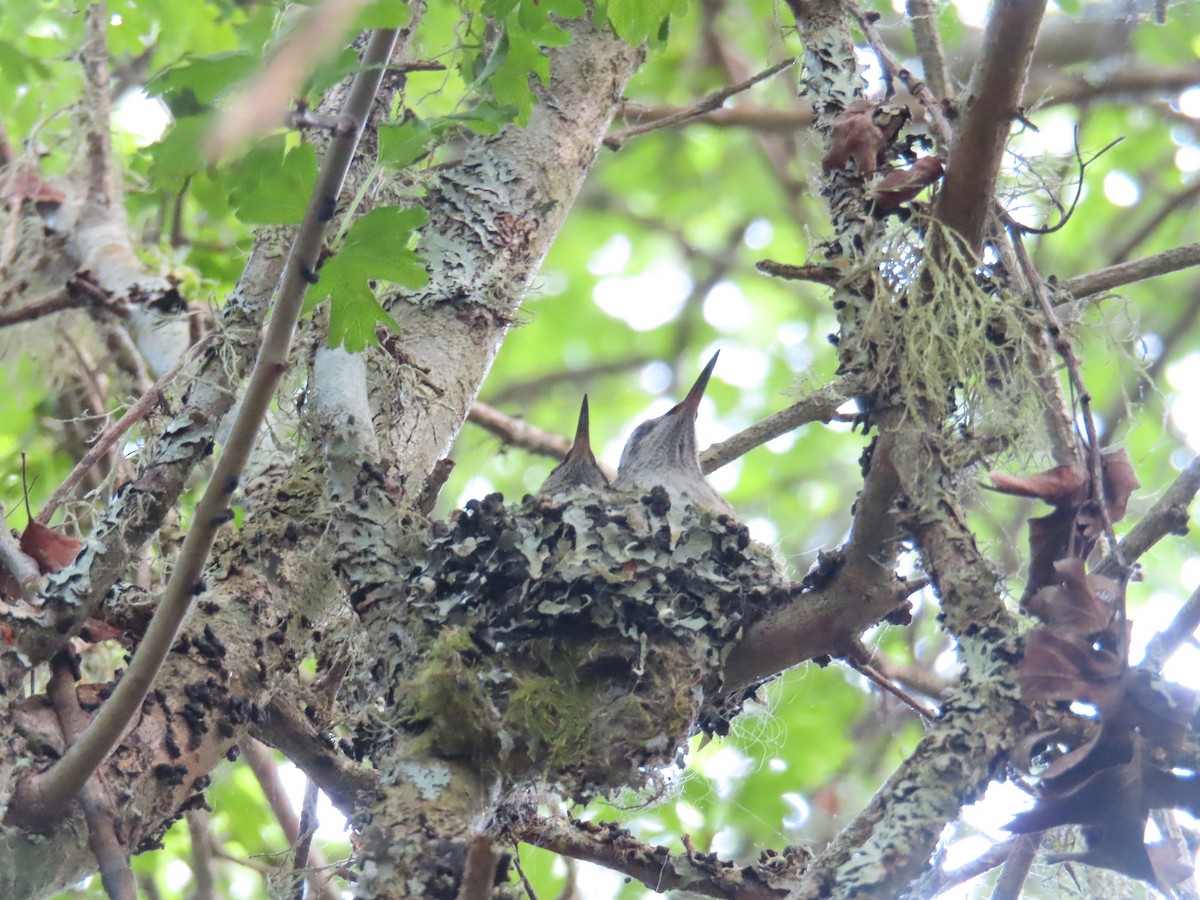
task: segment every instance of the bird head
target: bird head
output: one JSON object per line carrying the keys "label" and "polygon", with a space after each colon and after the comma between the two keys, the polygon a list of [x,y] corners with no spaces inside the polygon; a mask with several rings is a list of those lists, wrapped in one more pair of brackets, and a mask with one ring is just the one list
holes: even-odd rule
{"label": "bird head", "polygon": [[585,393],[582,401],[574,441],[563,460],[554,468],[538,490],[538,494],[550,494],[563,491],[575,486],[586,486],[596,488],[608,487],[609,481],[599,466],[590,446],[588,397]]}
{"label": "bird head", "polygon": [[701,476],[695,428],[698,408],[719,355],[719,351],[713,355],[684,399],[663,415],[640,424],[632,433],[623,451],[619,465],[619,479],[645,469],[651,472],[682,468]]}

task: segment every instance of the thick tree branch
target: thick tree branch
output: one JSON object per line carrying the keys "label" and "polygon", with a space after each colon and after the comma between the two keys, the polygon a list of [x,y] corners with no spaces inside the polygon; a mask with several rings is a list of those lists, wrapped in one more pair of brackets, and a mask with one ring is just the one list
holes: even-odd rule
{"label": "thick tree branch", "polygon": [[356,127],[333,140],[289,258],[264,340],[231,431],[211,479],[195,510],[193,527],[188,532],[160,604],[124,676],[84,734],[51,769],[26,783],[30,805],[50,811],[58,808],[75,793],[111,751],[149,691],[195,595],[200,576],[220,526],[229,521],[229,505],[277,385],[286,370],[291,340],[309,281],[308,273],[314,272],[329,218],[383,74],[381,67],[390,57],[399,34],[391,29],[375,32],[363,56],[363,66],[351,89],[344,112]]}
{"label": "thick tree branch", "polygon": [[944,180],[934,208],[935,218],[961,235],[968,247],[978,251],[983,237],[984,225],[990,211],[995,184],[1013,120],[1021,108],[1021,95],[1046,0],[997,0],[991,7],[978,62],[963,97],[965,109],[957,125]]}
{"label": "thick tree branch", "polygon": [[[732,900],[778,900],[786,894],[786,888],[769,886],[776,877],[764,877],[767,870],[756,866],[738,866],[721,862],[714,857],[692,857],[683,853],[673,853],[666,847],[645,844],[614,823],[596,823],[556,817],[521,817],[505,826],[507,830],[520,841],[576,859],[595,863],[635,878],[653,891],[684,890],[705,896],[728,898]],[[784,876],[778,882],[787,883]]]}
{"label": "thick tree branch", "polygon": [[124,201],[124,194],[114,177],[110,128],[111,92],[106,31],[110,24],[104,2],[90,4],[84,19],[87,38],[79,57],[84,73],[84,94],[79,110],[88,154],[86,195],[74,233],[79,252],[79,269],[90,273],[104,291],[114,298],[137,298],[131,306],[130,322],[140,350],[152,368],[160,373],[171,368],[190,343],[190,331],[186,319],[174,315],[184,304],[173,283],[149,272],[133,249]]}

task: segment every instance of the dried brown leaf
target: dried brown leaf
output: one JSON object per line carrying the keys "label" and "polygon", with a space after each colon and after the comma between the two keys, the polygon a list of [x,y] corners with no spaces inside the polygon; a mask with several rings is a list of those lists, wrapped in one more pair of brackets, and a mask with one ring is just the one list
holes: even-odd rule
{"label": "dried brown leaf", "polygon": [[1025,609],[1049,625],[1054,625],[1085,633],[1102,631],[1110,626],[1119,609],[1120,586],[1110,579],[1085,574],[1083,561],[1077,558],[1056,560],[1052,565],[1059,582],[1042,589],[1025,603]]}
{"label": "dried brown leaf", "polygon": [[1043,472],[1021,476],[995,471],[989,473],[993,490],[1012,495],[1041,499],[1054,505],[1060,505],[1071,500],[1086,483],[1085,474],[1076,466],[1059,466]]}
{"label": "dried brown leaf", "polygon": [[1027,636],[1025,651],[1017,672],[1022,696],[1026,701],[1077,701],[1091,704],[1103,713],[1115,707],[1121,699],[1123,691],[1121,679],[1126,669],[1127,627],[1117,633],[1115,629],[1100,635],[1087,635],[1049,627],[1038,627]]}
{"label": "dried brown leaf", "polygon": [[822,168],[825,173],[844,168],[848,161],[854,160],[859,175],[864,175],[875,170],[878,165],[878,158],[886,139],[884,132],[872,119],[877,105],[867,100],[861,99],[853,102],[836,118],[831,126],[829,148],[822,160]]}
{"label": "dried brown leaf", "polygon": [[1140,485],[1126,450],[1122,448],[1101,455],[1101,461],[1104,495],[1109,517],[1112,522],[1120,521],[1126,514],[1128,501],[1131,495]]}
{"label": "dried brown leaf", "polygon": [[913,162],[908,169],[892,169],[875,187],[872,194],[876,210],[886,212],[896,209],[900,204],[913,199],[926,188],[935,183],[943,176],[945,171],[942,161],[935,157],[922,157]]}
{"label": "dried brown leaf", "polygon": [[74,561],[82,546],[81,542],[34,520],[30,520],[20,539],[20,547],[23,552],[34,560],[42,574],[57,572]]}

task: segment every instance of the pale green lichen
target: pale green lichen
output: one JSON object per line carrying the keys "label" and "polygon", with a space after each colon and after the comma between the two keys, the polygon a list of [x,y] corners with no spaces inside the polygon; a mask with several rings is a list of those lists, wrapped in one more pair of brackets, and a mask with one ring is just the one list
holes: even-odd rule
{"label": "pale green lichen", "polygon": [[416,788],[422,799],[430,801],[437,799],[442,789],[451,783],[451,773],[445,766],[433,761],[428,761],[420,763],[406,761],[399,764],[397,772]]}

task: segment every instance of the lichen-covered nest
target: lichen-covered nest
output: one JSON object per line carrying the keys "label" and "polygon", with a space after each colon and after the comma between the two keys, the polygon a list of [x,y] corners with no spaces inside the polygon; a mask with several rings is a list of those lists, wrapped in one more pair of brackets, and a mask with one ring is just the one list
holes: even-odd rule
{"label": "lichen-covered nest", "polygon": [[470,503],[447,523],[434,523],[412,542],[412,557],[402,563],[392,602],[377,603],[363,616],[378,664],[372,675],[376,702],[368,706],[373,727],[403,728],[425,751],[491,768],[513,781],[548,780],[573,795],[629,783],[634,772],[673,761],[687,737],[699,728],[722,732],[739,701],[721,693],[723,661],[746,625],[773,606],[788,601],[801,587],[785,580],[774,557],[735,520],[672,502],[658,487],[643,499],[583,489],[563,496],[528,498],[510,513],[498,493]]}

